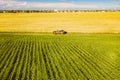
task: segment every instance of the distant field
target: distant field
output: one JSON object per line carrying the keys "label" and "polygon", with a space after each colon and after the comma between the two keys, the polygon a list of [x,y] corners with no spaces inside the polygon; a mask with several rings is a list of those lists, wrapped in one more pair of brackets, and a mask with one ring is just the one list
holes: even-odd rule
{"label": "distant field", "polygon": [[13,33],[0,33],[0,80],[120,80],[120,34],[78,34],[60,35],[54,36],[56,35],[47,34],[41,35],[38,34],[36,35],[32,33],[28,35],[24,35],[19,33],[18,35]]}
{"label": "distant field", "polygon": [[54,30],[59,29],[63,29],[69,32],[102,32],[116,32],[114,33],[120,32],[120,12],[82,12],[80,13],[1,13],[0,16],[0,31],[3,32],[5,31],[12,32],[10,31],[15,32],[52,32]]}

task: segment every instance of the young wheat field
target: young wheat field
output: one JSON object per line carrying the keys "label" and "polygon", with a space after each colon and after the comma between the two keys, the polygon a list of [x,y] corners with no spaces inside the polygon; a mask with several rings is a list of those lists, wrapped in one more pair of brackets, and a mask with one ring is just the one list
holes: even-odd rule
{"label": "young wheat field", "polygon": [[1,33],[0,36],[0,80],[120,80],[120,34],[78,34],[60,35],[42,34],[39,35],[34,33],[25,34],[21,33]]}

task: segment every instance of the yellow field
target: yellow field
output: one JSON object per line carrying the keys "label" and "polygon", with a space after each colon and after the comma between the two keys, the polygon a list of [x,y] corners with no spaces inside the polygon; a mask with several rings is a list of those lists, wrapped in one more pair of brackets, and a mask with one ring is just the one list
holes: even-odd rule
{"label": "yellow field", "polygon": [[116,32],[114,33],[120,32],[120,12],[83,12],[79,13],[1,13],[0,16],[0,31],[2,32],[6,31],[19,32],[52,32],[53,30],[62,29],[63,29],[69,32]]}

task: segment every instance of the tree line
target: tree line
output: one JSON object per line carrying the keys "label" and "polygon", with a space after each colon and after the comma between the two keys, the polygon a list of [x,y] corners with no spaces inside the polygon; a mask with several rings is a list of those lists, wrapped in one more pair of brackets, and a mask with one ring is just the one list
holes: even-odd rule
{"label": "tree line", "polygon": [[69,12],[120,12],[120,10],[0,10],[0,13],[57,13],[64,12],[62,13]]}

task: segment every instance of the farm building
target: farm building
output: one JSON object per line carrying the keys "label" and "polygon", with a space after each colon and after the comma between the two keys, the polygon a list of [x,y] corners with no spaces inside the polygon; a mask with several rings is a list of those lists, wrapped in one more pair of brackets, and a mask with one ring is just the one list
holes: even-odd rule
{"label": "farm building", "polygon": [[52,34],[67,34],[67,32],[63,30],[57,30],[52,32],[54,33]]}

